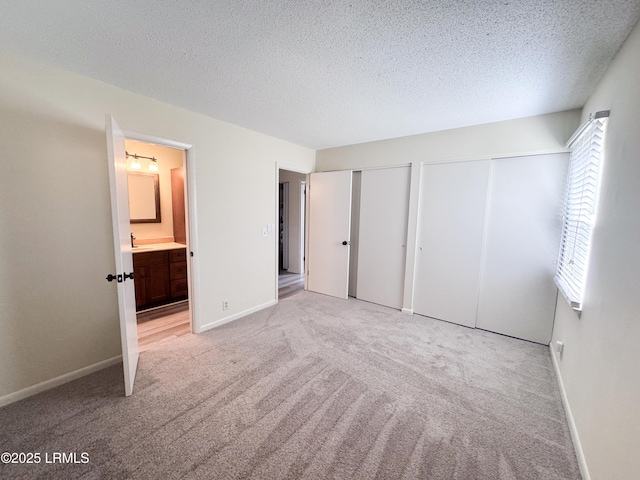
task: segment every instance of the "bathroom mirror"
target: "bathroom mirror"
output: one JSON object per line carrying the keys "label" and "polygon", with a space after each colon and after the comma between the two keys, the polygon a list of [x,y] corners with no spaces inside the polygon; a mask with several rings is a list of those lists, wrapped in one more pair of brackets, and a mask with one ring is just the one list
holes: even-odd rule
{"label": "bathroom mirror", "polygon": [[128,183],[129,199],[130,223],[161,223],[160,201],[159,180],[159,175],[152,173],[128,172]]}

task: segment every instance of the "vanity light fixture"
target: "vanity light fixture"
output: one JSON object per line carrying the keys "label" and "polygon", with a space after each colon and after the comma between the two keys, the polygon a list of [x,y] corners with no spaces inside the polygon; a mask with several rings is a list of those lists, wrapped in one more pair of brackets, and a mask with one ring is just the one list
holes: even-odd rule
{"label": "vanity light fixture", "polygon": [[153,157],[142,156],[135,153],[131,154],[125,151],[126,155],[126,158],[132,157],[133,159],[130,164],[130,168],[139,170],[142,168],[139,159],[145,159],[149,160],[148,171],[158,172],[157,158]]}

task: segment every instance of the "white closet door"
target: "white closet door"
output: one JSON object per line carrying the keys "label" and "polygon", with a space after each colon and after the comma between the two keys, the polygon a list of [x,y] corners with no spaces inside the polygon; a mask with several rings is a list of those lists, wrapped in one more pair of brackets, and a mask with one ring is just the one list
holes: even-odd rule
{"label": "white closet door", "polygon": [[422,169],[419,212],[418,239],[414,293],[414,312],[431,317],[471,327],[475,326],[480,270],[484,220],[490,160],[424,165]]}
{"label": "white closet door", "polygon": [[402,307],[404,281],[410,176],[410,167],[392,168],[362,171],[361,184],[357,278],[358,277],[356,298],[399,309]]}
{"label": "white closet door", "polygon": [[310,175],[310,183],[308,191],[309,209],[308,289],[312,291],[346,299],[348,292],[349,268],[352,175],[352,171],[339,171],[337,172],[314,173]]}
{"label": "white closet door", "polygon": [[557,291],[553,280],[558,253],[562,225],[561,212],[568,162],[568,153],[492,160],[490,188],[485,237],[480,291],[476,327],[523,339],[546,344],[550,342]]}

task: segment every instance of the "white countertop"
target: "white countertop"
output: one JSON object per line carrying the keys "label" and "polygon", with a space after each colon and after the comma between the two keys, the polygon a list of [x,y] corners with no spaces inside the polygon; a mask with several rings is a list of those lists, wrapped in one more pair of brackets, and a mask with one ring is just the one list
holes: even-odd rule
{"label": "white countertop", "polygon": [[152,244],[137,246],[132,248],[132,253],[137,253],[158,251],[171,250],[175,249],[186,248],[186,245],[174,242],[168,242],[166,243],[162,243]]}

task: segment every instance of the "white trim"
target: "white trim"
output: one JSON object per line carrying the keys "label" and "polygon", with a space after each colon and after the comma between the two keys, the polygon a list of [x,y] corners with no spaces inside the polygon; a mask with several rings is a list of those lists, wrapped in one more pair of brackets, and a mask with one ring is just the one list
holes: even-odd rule
{"label": "white trim", "polygon": [[280,162],[276,162],[276,166],[277,170],[281,170],[280,169],[289,171],[302,174],[308,174],[313,172],[313,169],[299,166],[291,164],[288,164]]}
{"label": "white trim", "polygon": [[414,313],[413,309],[403,308],[401,309],[402,313],[409,314],[409,315],[413,315]]}
{"label": "white trim", "polygon": [[195,333],[200,333],[220,326],[246,316],[274,305],[277,303],[276,300],[271,300],[262,304],[243,311],[232,315],[201,326]]}
{"label": "white trim", "polygon": [[275,214],[273,219],[275,227],[275,235],[276,239],[275,244],[275,272],[274,295],[275,303],[278,303],[279,299],[279,191],[280,171],[279,164],[276,160],[275,165],[275,176],[276,180],[275,191]]}
{"label": "white trim", "polygon": [[372,170],[377,170],[397,168],[407,167],[411,167],[412,163],[402,163],[390,165],[376,166],[368,166],[349,168],[345,169],[341,168],[329,170],[321,170],[312,173],[325,173],[342,171],[349,170],[353,172],[358,172]]}
{"label": "white trim", "polygon": [[64,384],[85,376],[115,365],[122,362],[122,355],[116,356],[59,376],[42,382],[12,393],[0,397],[0,407],[2,407]]}
{"label": "white trim", "polygon": [[193,145],[188,143],[180,142],[151,135],[124,129],[121,129],[124,134],[126,138],[132,139],[138,141],[155,144],[159,145],[178,149],[187,150],[193,147]]}
{"label": "white trim", "polygon": [[[196,333],[198,321],[201,319],[200,287],[198,245],[197,205],[196,200],[196,162],[195,147],[192,146],[184,150],[186,166],[185,173],[186,179],[185,184],[187,199],[186,213],[187,229],[187,258],[188,274],[187,278],[188,282],[190,319],[192,332]],[[190,256],[193,252],[194,257]]]}
{"label": "white trim", "polygon": [[304,234],[304,243],[305,241],[304,250],[304,290],[308,292],[308,278],[309,272],[308,267],[309,263],[307,259],[305,258],[309,256],[309,235],[310,213],[310,173],[307,173],[305,179],[305,211]]}
{"label": "white trim", "polygon": [[462,157],[430,161],[431,160],[424,160],[420,162],[423,165],[445,164],[450,163],[469,162],[487,160],[496,160],[506,158],[517,158],[522,157],[544,155],[566,153],[570,153],[570,149],[557,148],[552,149],[548,149],[523,152],[505,153],[466,157]]}
{"label": "white trim", "polygon": [[549,346],[553,364],[557,379],[563,405],[575,451],[581,474],[583,480],[591,480],[585,456],[581,444],[576,424],[571,409],[564,385],[555,351],[551,342]]}

